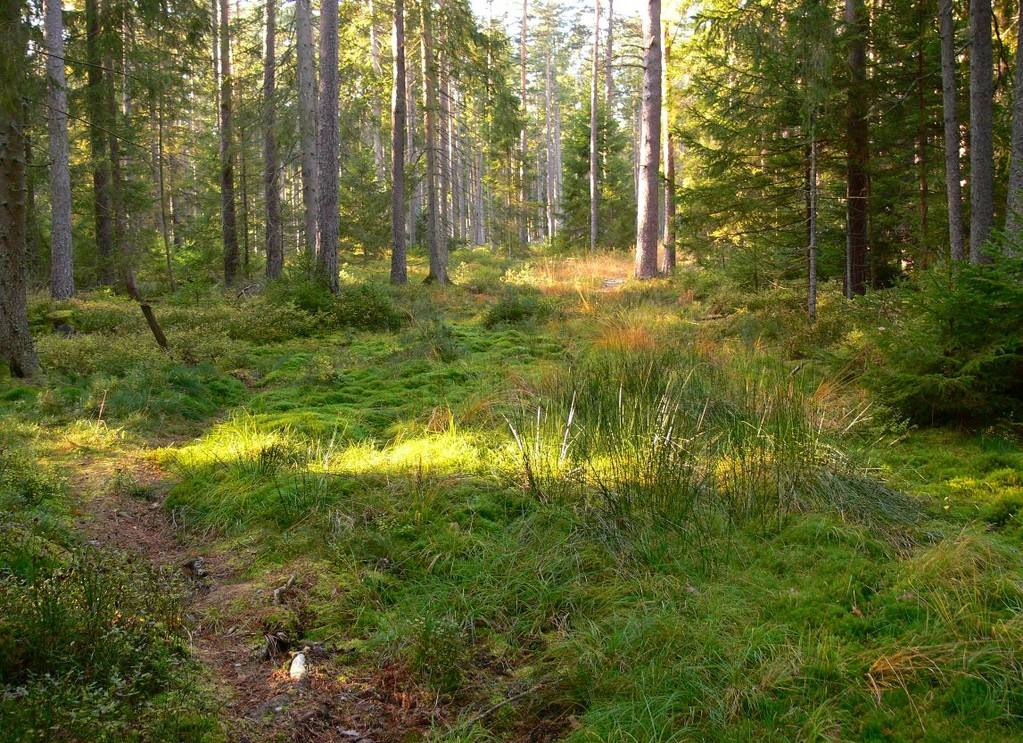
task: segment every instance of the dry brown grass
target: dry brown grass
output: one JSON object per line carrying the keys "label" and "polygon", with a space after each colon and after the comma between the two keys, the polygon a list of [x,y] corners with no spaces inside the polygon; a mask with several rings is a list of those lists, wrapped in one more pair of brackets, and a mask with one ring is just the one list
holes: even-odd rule
{"label": "dry brown grass", "polygon": [[662,345],[661,341],[653,334],[649,328],[637,323],[625,322],[627,323],[609,323],[606,328],[596,341],[596,345],[599,349],[615,352],[652,352]]}

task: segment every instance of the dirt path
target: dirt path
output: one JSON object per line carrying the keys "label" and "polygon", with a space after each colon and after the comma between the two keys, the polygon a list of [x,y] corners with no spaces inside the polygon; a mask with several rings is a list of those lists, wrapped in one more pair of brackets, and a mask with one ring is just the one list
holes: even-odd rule
{"label": "dirt path", "polygon": [[[272,611],[298,601],[317,579],[315,573],[275,575],[257,584],[242,577],[247,555],[218,552],[208,545],[189,545],[162,505],[171,482],[147,451],[141,449],[115,458],[91,457],[79,462],[72,477],[72,487],[78,498],[77,524],[92,545],[137,553],[152,563],[181,569],[192,589],[186,610],[194,622],[190,632],[194,655],[203,663],[223,705],[222,717],[229,740],[250,743],[265,741],[333,741],[390,743],[424,738],[439,713],[438,704],[398,668],[378,669],[352,663],[345,653],[297,638],[268,639],[263,622]],[[308,670],[304,678],[293,680],[288,669],[296,652],[304,652]]]}

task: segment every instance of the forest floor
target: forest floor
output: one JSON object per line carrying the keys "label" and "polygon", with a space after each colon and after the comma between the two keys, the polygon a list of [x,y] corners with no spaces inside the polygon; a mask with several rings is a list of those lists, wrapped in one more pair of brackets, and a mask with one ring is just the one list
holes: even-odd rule
{"label": "forest floor", "polygon": [[[1023,449],[1012,425],[975,430],[913,429],[865,396],[854,371],[869,361],[859,333],[877,308],[846,306],[824,286],[818,326],[806,327],[795,289],[743,294],[702,270],[646,283],[628,281],[629,255],[508,261],[477,250],[452,262],[457,287],[393,290],[375,282],[385,265],[356,266],[337,300],[297,281],[248,300],[185,292],[156,303],[173,349],[160,353],[130,303],[98,294],[58,306],[37,297],[31,315],[40,334],[54,311],[71,311],[75,337],[41,336],[39,347],[47,372],[34,383],[0,380],[0,537],[0,649],[2,740],[358,741],[1017,740],[1023,735],[1023,531],[1014,516],[1023,504]],[[293,681],[288,669],[297,651],[307,660],[307,676]],[[35,656],[8,648],[53,648]]]}
{"label": "forest floor", "polygon": [[[192,623],[187,635],[193,656],[200,661],[212,686],[208,692],[222,705],[221,719],[231,740],[246,742],[281,740],[363,743],[399,741],[416,732],[424,733],[439,712],[438,696],[422,694],[422,689],[398,670],[351,663],[345,654],[334,653],[318,642],[267,636],[256,621],[271,606],[286,605],[317,579],[294,564],[292,574],[268,572],[255,581],[247,577],[254,550],[224,552],[209,544],[188,542],[164,506],[173,479],[154,458],[150,449],[95,456],[76,463],[69,485],[76,527],[88,545],[133,554],[157,567],[179,572],[188,578],[185,606]],[[310,671],[301,679],[290,678],[290,659],[298,649],[308,658]],[[130,488],[109,486],[119,482],[131,483]],[[182,442],[162,442],[161,449]]]}

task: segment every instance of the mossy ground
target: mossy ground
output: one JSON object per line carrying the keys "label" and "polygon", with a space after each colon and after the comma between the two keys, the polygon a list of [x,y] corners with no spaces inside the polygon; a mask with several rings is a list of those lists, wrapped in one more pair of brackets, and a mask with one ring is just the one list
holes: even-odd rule
{"label": "mossy ground", "polygon": [[[79,335],[40,342],[46,373],[38,383],[1,382],[0,409],[16,431],[15,444],[59,471],[83,448],[106,452],[146,445],[175,481],[164,503],[188,542],[229,555],[244,580],[299,571],[303,596],[294,606],[260,609],[259,622],[344,650],[352,665],[398,668],[438,701],[432,729],[410,732],[445,740],[1015,740],[1023,736],[1023,529],[1023,452],[1010,427],[976,433],[905,429],[856,389],[857,364],[870,363],[856,338],[863,311],[823,289],[821,324],[806,328],[793,291],[746,297],[725,291],[710,275],[687,269],[673,280],[603,284],[629,273],[629,256],[610,254],[584,260],[507,261],[477,250],[453,262],[457,287],[378,288],[334,306],[311,293],[290,304],[284,287],[252,300],[170,296],[157,306],[174,349],[159,353],[128,303],[98,295],[66,304]],[[55,491],[37,504],[4,504],[11,513],[65,524],[73,501]],[[675,448],[653,458],[638,442],[653,441],[669,415]],[[245,604],[198,620],[220,629],[245,620]],[[356,280],[382,281],[385,265],[358,267]],[[40,332],[54,306],[39,299],[32,314]]]}

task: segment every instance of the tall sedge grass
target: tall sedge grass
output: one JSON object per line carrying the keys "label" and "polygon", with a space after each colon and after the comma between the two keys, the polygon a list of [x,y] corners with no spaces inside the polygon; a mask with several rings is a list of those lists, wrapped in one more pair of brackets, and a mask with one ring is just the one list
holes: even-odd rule
{"label": "tall sedge grass", "polygon": [[631,527],[648,523],[698,537],[720,526],[769,526],[796,512],[829,512],[874,526],[907,525],[920,514],[915,502],[891,489],[842,450],[841,432],[849,427],[848,415],[833,420],[824,395],[801,378],[750,355],[735,356],[724,362],[710,363],[682,349],[645,346],[638,350],[601,349],[584,358],[576,367],[533,397],[511,426],[530,490],[544,502],[573,499],[598,515],[603,523]]}

